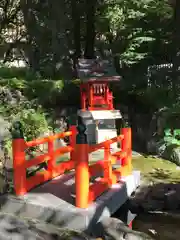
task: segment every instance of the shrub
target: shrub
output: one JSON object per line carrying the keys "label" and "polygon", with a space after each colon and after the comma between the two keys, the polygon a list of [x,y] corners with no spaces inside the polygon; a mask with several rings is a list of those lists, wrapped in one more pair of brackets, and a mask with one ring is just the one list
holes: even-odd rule
{"label": "shrub", "polygon": [[22,109],[18,114],[14,116],[14,121],[18,120],[21,122],[25,140],[28,141],[34,139],[35,139],[40,136],[41,133],[44,133],[48,131],[50,127],[49,127],[47,122],[45,113],[38,109],[37,110],[33,109]]}
{"label": "shrub", "polygon": [[[36,109],[23,109],[16,114],[12,116],[11,117],[11,121],[12,125],[14,121],[20,121],[22,125],[22,128],[25,140],[28,141],[33,140],[39,137],[42,133],[46,133],[50,131],[48,130],[52,130],[48,123],[46,118],[46,114],[40,109],[34,110]],[[9,156],[11,157],[12,148],[11,143],[12,143],[11,139],[12,138],[8,136],[4,141],[4,146],[7,151]]]}

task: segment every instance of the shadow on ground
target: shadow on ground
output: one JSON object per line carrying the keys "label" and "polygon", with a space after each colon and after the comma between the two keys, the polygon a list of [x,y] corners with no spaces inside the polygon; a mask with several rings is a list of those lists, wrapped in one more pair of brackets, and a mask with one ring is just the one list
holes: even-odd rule
{"label": "shadow on ground", "polygon": [[133,225],[133,229],[137,231],[141,231],[153,237],[153,239],[158,240],[175,240],[179,239],[180,233],[179,223],[180,219],[180,213],[178,218],[177,216],[176,218],[176,213],[172,213],[172,215],[160,213],[150,213],[148,214],[143,214],[139,215]]}
{"label": "shadow on ground", "polygon": [[[132,212],[137,214],[137,218],[135,220],[133,224],[133,229],[136,231],[141,231],[145,233],[150,235],[153,239],[160,240],[175,240],[179,239],[180,233],[179,223],[180,219],[180,183],[164,183],[160,183],[150,184],[149,186],[145,185],[140,187],[134,196],[130,199],[129,206]],[[157,177],[163,179],[166,175],[158,173]],[[168,177],[169,172],[166,176]]]}

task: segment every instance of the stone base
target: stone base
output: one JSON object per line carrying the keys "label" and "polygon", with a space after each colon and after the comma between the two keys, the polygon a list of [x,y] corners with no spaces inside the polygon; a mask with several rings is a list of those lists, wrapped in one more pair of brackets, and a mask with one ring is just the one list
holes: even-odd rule
{"label": "stone base", "polygon": [[136,189],[140,184],[140,171],[134,171],[133,174],[125,178],[118,183],[112,186],[108,191],[103,194],[94,202],[86,209],[80,209],[74,206],[75,199],[74,178],[74,173],[63,175],[48,182],[38,187],[24,196],[22,197],[16,197],[11,195],[7,195],[0,198],[1,206],[1,211],[6,213],[10,213],[18,216],[36,219],[46,222],[58,225],[61,227],[66,227],[71,229],[84,231],[85,230],[91,231],[92,227],[98,222],[105,218],[111,216],[115,212],[127,201],[130,196]]}
{"label": "stone base", "polygon": [[178,182],[177,184],[173,183],[155,183],[157,184],[147,185],[145,184],[140,187],[136,192],[135,196],[131,197],[129,203],[129,207],[132,212],[136,214],[153,212],[160,211],[162,212],[167,211],[179,211],[180,209],[180,185]]}

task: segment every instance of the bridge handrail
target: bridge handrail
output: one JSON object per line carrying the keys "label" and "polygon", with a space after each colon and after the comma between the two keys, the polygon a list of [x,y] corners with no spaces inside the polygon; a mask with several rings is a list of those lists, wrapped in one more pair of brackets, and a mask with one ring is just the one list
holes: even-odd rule
{"label": "bridge handrail", "polygon": [[[84,127],[71,126],[69,132],[60,133],[50,136],[27,142],[23,139],[22,130],[16,133],[12,143],[13,149],[14,186],[16,195],[23,195],[36,186],[54,178],[62,174],[67,170],[75,169],[76,200],[76,206],[80,208],[87,208],[92,201],[93,201],[124,176],[130,175],[132,170],[131,159],[132,154],[131,139],[131,128],[122,128],[119,136],[113,138],[97,144],[93,146],[89,146]],[[27,161],[25,157],[27,148],[29,148],[44,143],[48,143],[48,152]],[[27,178],[26,173],[26,169],[44,162],[47,164],[47,169],[42,172],[39,172],[35,175]],[[100,149],[104,149],[104,158],[95,162],[91,165],[89,165],[89,154]],[[53,142],[55,139],[67,137],[65,136],[70,136],[70,146],[63,146],[55,150]],[[56,166],[55,157],[65,153],[70,153],[70,160],[61,163]],[[121,141],[121,150],[115,153],[111,153],[111,144]],[[100,179],[92,184],[90,184],[90,177],[96,177],[99,172],[103,173],[103,178],[101,175]],[[112,165],[118,161],[121,161],[121,166],[117,169],[113,169]],[[77,135],[77,129],[79,133]]]}
{"label": "bridge handrail", "polygon": [[102,149],[106,146],[104,145],[110,144],[114,144],[112,143],[118,142],[124,139],[124,136],[122,135],[120,135],[111,139],[109,139],[103,142],[99,143],[95,145],[89,146],[89,153],[90,153],[94,152],[100,149]]}
{"label": "bridge handrail", "polygon": [[57,140],[55,139],[60,139],[64,138],[68,136],[72,136],[72,131],[67,131],[69,132],[64,132],[53,135],[46,137],[41,138],[34,140],[26,142],[26,146],[29,147],[34,147],[34,146],[42,144],[47,142]]}
{"label": "bridge handrail", "polygon": [[[80,208],[87,208],[91,202],[95,200],[99,196],[110,187],[117,182],[119,178],[131,174],[131,151],[132,153],[131,144],[131,128],[123,128],[122,133],[118,136],[95,145],[96,146],[89,146],[87,142],[87,138],[84,130],[80,128],[79,132],[77,136],[80,142],[76,143],[76,147],[75,151],[78,158],[76,158],[75,185],[76,183],[76,206]],[[104,149],[104,159],[100,160],[89,166],[89,154],[100,149]],[[111,153],[110,149],[110,145],[114,143],[121,141],[121,150],[115,153]],[[93,175],[97,175],[98,171],[104,172],[104,176],[100,178],[96,183],[90,184],[90,179]],[[116,158],[121,160],[121,168],[114,170],[112,168],[112,158]]]}
{"label": "bridge handrail", "polygon": [[[63,173],[64,171],[73,169],[75,166],[75,161],[74,152],[76,141],[76,126],[71,126],[70,131],[56,134],[47,137],[41,138],[31,141],[26,142],[22,133],[20,137],[16,137],[12,142],[13,158],[14,182],[14,188],[16,195],[23,195],[34,187]],[[39,156],[37,156],[30,160],[26,160],[26,150],[31,147],[35,147],[36,146],[44,143],[48,143],[48,153],[45,153]],[[31,167],[39,165],[45,161],[47,165],[47,169],[42,172],[39,172],[35,175],[27,178],[26,174],[26,170]],[[70,136],[70,146],[63,146],[55,150],[54,147],[54,140],[59,139],[65,138],[66,136]],[[55,157],[66,153],[70,153],[70,160],[64,162],[57,165],[55,163]]]}

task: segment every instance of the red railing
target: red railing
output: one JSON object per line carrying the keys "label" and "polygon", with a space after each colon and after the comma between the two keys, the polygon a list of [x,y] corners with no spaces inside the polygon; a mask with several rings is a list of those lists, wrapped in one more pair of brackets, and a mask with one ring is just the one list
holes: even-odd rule
{"label": "red railing", "polygon": [[[117,182],[120,178],[131,174],[132,169],[131,164],[132,147],[131,146],[131,128],[122,128],[122,134],[117,137],[111,139],[101,143],[94,146],[90,146],[87,144],[76,144],[76,154],[77,158],[76,169],[76,180],[75,178],[76,186],[76,206],[80,208],[87,208],[89,204],[93,201],[110,187]],[[99,149],[104,149],[104,159],[98,161],[94,164],[89,166],[89,154]],[[121,142],[121,151],[111,154],[110,148],[111,144],[116,142]],[[100,178],[96,183],[90,184],[90,177],[98,175],[99,172],[102,172],[103,169],[104,176]],[[121,163],[121,168],[114,170],[112,168],[112,164],[119,160]]]}
{"label": "red railing", "polygon": [[[13,147],[12,146],[13,152],[13,158],[14,180],[14,187],[16,195],[23,195],[31,189],[36,186],[45,182],[62,174],[66,171],[73,169],[75,166],[75,161],[74,152],[76,141],[76,126],[71,126],[70,131],[61,133],[35,140],[27,142],[23,139],[14,139],[12,143]],[[28,148],[37,146],[41,144],[46,144],[44,143],[48,143],[48,153],[38,156],[30,160],[26,160],[26,151]],[[34,176],[27,178],[26,173],[27,169],[33,166],[39,165],[44,162],[47,162],[47,170],[42,171],[35,174]],[[68,136],[70,137],[70,146],[61,147],[54,151],[54,140],[64,138]],[[56,165],[56,157],[66,153],[70,153],[70,160]]]}
{"label": "red railing", "polygon": [[[70,131],[53,135],[53,136],[46,137],[32,141],[26,142],[23,138],[13,139],[13,157],[14,179],[14,187],[16,195],[23,195],[36,186],[54,178],[62,174],[66,171],[71,170],[75,168],[76,201],[76,206],[80,208],[87,208],[89,204],[114,184],[118,182],[120,178],[131,174],[132,169],[131,164],[132,147],[131,146],[131,128],[123,128],[120,135],[116,137],[93,146],[89,146],[86,141],[82,140],[86,133],[82,132],[77,134],[76,126],[71,126]],[[35,158],[30,160],[26,160],[26,151],[28,148],[37,146],[48,142],[48,152]],[[27,169],[33,166],[40,164],[47,161],[47,170],[37,173],[33,176],[27,178],[26,173]],[[89,166],[89,154],[100,149],[104,149],[104,158]],[[70,145],[62,147],[56,150],[54,148],[54,140],[66,137],[66,136],[70,136]],[[65,153],[70,153],[70,160],[56,165],[56,157]],[[121,150],[115,153],[111,153],[111,144],[116,142],[121,142]],[[99,175],[103,170],[103,177],[99,178],[96,182],[90,184],[90,178]],[[118,161],[122,162],[119,169],[113,170],[112,165]],[[76,137],[80,136],[80,142],[76,142]]]}

